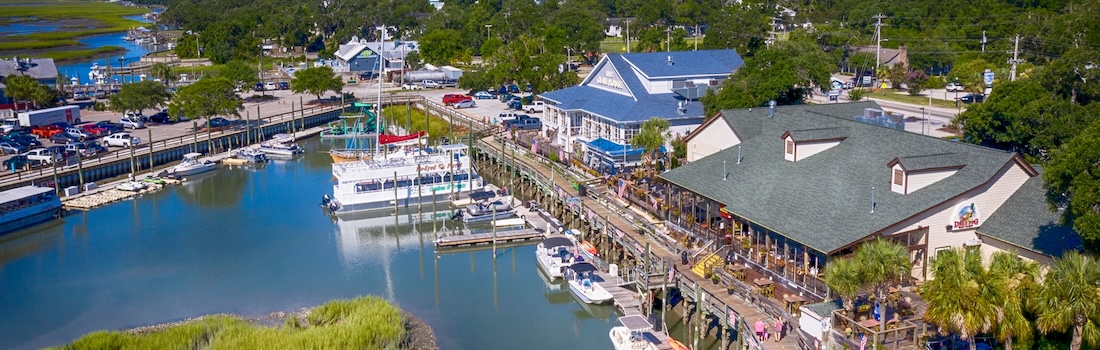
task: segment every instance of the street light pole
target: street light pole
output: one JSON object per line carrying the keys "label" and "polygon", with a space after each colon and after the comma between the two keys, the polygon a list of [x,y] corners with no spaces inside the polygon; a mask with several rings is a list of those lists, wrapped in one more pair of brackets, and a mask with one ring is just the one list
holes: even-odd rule
{"label": "street light pole", "polygon": [[928,120],[927,121],[926,111],[924,107],[920,107],[920,108],[922,115],[922,135],[926,135],[926,127]]}
{"label": "street light pole", "polygon": [[487,41],[490,40],[491,36],[491,32],[492,24],[485,24],[485,26],[487,29]]}

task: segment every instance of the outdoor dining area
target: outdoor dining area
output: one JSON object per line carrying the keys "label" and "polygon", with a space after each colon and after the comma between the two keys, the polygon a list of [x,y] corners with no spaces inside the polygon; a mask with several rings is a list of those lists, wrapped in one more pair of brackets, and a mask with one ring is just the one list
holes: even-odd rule
{"label": "outdoor dining area", "polygon": [[[841,309],[833,311],[832,320],[833,329],[838,333],[843,335],[851,344],[859,344],[863,336],[867,337],[868,344],[881,344],[890,348],[898,348],[898,346],[916,344],[923,331],[923,323],[913,317],[912,311],[913,307],[911,299],[907,301],[901,300],[897,302],[878,302],[872,297],[864,296],[855,300],[855,308],[850,311]],[[889,294],[891,299],[900,298],[901,292],[894,291]]]}

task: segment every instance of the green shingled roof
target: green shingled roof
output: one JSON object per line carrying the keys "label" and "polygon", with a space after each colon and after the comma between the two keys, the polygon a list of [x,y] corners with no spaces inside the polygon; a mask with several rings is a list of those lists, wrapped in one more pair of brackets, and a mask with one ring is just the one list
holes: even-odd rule
{"label": "green shingled roof", "polygon": [[946,153],[940,154],[921,156],[897,158],[898,161],[906,171],[916,171],[932,169],[953,168],[965,166],[966,160],[964,156],[956,153]]}
{"label": "green shingled roof", "polygon": [[804,305],[803,307],[809,310],[822,317],[831,317],[833,311],[843,309],[842,299],[834,299],[834,300]]}
{"label": "green shingled roof", "polygon": [[793,141],[797,142],[804,141],[834,140],[848,138],[849,128],[845,127],[834,127],[830,128],[822,128],[798,130],[792,130],[788,132]]}
{"label": "green shingled roof", "polygon": [[[852,117],[863,114],[865,108],[880,108],[874,101],[838,104],[786,106],[777,107],[775,117],[768,117],[767,108],[724,110],[722,115],[742,139],[740,165],[736,161],[738,147],[732,147],[665,173],[660,176],[672,183],[726,205],[727,210],[818,251],[832,253],[836,251],[987,182],[1013,159],[1013,153],[925,136],[856,122]],[[951,176],[906,195],[890,191],[890,172],[887,164],[895,159],[934,155],[957,154],[965,165]],[[784,142],[780,137],[786,131],[846,127],[849,136],[836,146],[796,162],[784,161]],[[872,186],[876,196],[874,213],[870,213]],[[723,161],[727,163],[728,180],[722,181]]]}
{"label": "green shingled roof", "polygon": [[1046,193],[1039,175],[1028,180],[995,212],[986,219],[977,230],[979,234],[1007,242],[1013,245],[1051,256],[1060,257],[1064,251],[1078,249],[1081,245],[1080,237],[1070,226],[1061,224],[1062,210],[1052,210],[1046,201]]}

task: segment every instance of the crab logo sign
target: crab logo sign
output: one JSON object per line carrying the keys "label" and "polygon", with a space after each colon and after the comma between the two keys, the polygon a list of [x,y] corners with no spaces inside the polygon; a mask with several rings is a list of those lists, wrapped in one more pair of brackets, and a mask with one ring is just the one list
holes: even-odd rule
{"label": "crab logo sign", "polygon": [[980,226],[981,220],[981,216],[973,202],[964,202],[955,208],[952,214],[952,229],[965,229],[974,228]]}

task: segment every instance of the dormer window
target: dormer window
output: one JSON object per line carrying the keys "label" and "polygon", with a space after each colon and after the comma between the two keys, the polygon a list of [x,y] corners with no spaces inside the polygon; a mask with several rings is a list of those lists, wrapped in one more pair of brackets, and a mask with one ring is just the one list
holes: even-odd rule
{"label": "dormer window", "polygon": [[928,186],[933,185],[941,180],[953,175],[965,166],[962,155],[951,153],[938,154],[896,158],[887,164],[891,171],[892,176],[891,189],[895,193],[908,194]]}
{"label": "dormer window", "polygon": [[812,156],[840,144],[844,140],[848,137],[848,128],[844,127],[813,129],[787,131],[780,137],[784,139],[785,147],[784,158],[789,161],[798,161]]}

